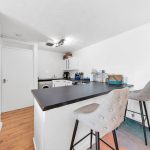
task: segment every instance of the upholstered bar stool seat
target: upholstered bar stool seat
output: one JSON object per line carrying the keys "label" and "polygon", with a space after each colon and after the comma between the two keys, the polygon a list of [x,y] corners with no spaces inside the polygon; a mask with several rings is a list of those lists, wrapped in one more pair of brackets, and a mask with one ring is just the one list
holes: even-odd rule
{"label": "upholstered bar stool seat", "polygon": [[[100,150],[100,146],[99,141],[102,137],[111,132],[113,132],[114,142],[115,142],[116,150],[119,150],[118,145],[117,138],[115,130],[123,121],[124,119],[124,115],[127,102],[128,98],[128,88],[123,88],[125,89],[120,89],[111,91],[110,93],[106,95],[104,101],[100,102],[99,104],[95,103],[90,104],[82,107],[74,111],[74,113],[76,117],[76,121],[73,134],[71,143],[70,150],[74,149],[74,146],[80,142],[89,135],[91,135],[90,149],[91,147],[92,149],[92,138],[94,134],[96,138],[96,150]],[[78,142],[74,144],[75,136],[77,131],[78,123],[80,122],[91,129],[91,132],[88,134]],[[111,149],[115,149],[113,148],[105,142]],[[92,132],[95,131],[95,134]]]}
{"label": "upholstered bar stool seat", "polygon": [[[150,131],[150,126],[148,114],[146,104],[147,101],[150,101],[150,82],[148,82],[144,88],[140,90],[132,91],[129,92],[129,99],[138,101],[139,102],[140,110],[140,114],[141,116],[143,129],[145,141],[145,145],[147,145],[147,138],[146,133],[145,122],[145,118],[143,117],[147,117],[146,118],[148,125]],[[144,111],[145,109],[145,114],[144,116]],[[126,111],[131,111],[129,110],[125,109],[127,110]],[[126,116],[126,112],[125,111],[125,116]],[[136,111],[135,113],[137,113]],[[144,107],[144,110],[143,109]]]}

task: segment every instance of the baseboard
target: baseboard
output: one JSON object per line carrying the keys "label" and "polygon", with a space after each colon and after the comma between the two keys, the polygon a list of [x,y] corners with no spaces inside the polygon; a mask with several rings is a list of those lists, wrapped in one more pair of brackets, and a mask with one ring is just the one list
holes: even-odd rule
{"label": "baseboard", "polygon": [[33,138],[34,149],[37,150],[38,150],[35,143],[34,137]]}
{"label": "baseboard", "polygon": [[0,132],[2,128],[2,122],[0,122]]}

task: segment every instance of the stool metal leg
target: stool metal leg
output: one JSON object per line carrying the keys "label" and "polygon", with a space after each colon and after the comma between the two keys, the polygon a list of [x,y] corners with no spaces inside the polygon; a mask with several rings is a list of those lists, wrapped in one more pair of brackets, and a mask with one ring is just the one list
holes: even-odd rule
{"label": "stool metal leg", "polygon": [[76,120],[73,133],[70,147],[70,150],[74,149],[73,146],[74,148],[73,144],[74,146],[74,142],[77,130],[79,121],[77,120]]}
{"label": "stool metal leg", "polygon": [[127,111],[128,103],[127,101],[127,103],[124,116],[124,122],[125,120]]}
{"label": "stool metal leg", "polygon": [[92,149],[92,142],[93,134],[93,130],[91,130],[90,139],[90,149]]}
{"label": "stool metal leg", "polygon": [[141,114],[141,117],[142,121],[143,129],[145,141],[145,145],[147,145],[147,139],[146,132],[145,123],[143,111],[142,102],[140,100],[139,102]]}
{"label": "stool metal leg", "polygon": [[150,132],[150,127],[149,118],[147,110],[146,104],[147,103],[143,102],[144,107],[146,116],[147,121],[149,129]]}
{"label": "stool metal leg", "polygon": [[100,143],[99,136],[99,132],[95,132],[96,138],[96,150],[100,150]]}
{"label": "stool metal leg", "polygon": [[115,130],[112,131],[113,135],[115,145],[116,149],[117,150],[119,150],[117,137],[116,132]]}

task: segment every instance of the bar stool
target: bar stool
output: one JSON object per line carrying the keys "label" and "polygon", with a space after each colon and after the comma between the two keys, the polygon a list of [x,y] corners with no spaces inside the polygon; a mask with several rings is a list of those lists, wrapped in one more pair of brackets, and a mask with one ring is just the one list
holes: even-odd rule
{"label": "bar stool", "polygon": [[[145,145],[147,145],[147,138],[145,124],[145,118],[143,117],[147,117],[146,118],[148,124],[149,132],[150,130],[150,126],[148,114],[146,105],[146,101],[150,101],[150,80],[143,89],[134,91],[130,91],[129,94],[129,99],[135,100],[139,102],[140,112],[141,117],[142,121],[143,131],[144,133]],[[127,106],[126,108],[125,115],[126,117],[126,112],[129,111],[134,112],[133,111],[127,109]],[[144,107],[145,112],[145,116],[144,113],[143,109]],[[140,114],[136,112],[135,112],[134,113]],[[128,107],[128,104],[127,105]]]}
{"label": "bar stool", "polygon": [[[96,138],[96,150],[100,150],[100,144],[99,139],[112,149],[115,150],[119,150],[115,129],[120,126],[124,119],[124,115],[128,99],[128,88],[123,88],[125,89],[119,89],[111,91],[109,94],[105,95],[105,97],[104,101],[101,101],[100,104],[95,103],[88,105],[82,107],[76,110],[75,109],[76,120],[72,137],[70,148],[70,150],[74,150],[74,147],[78,144],[83,140],[89,136],[90,136],[90,148],[92,148],[92,142],[93,134]],[[74,143],[77,130],[79,122],[83,123],[85,125],[91,129],[90,132],[81,139],[75,143]],[[104,136],[108,133],[110,133],[112,131],[115,144],[115,149],[106,142],[101,139]],[[95,132],[95,133],[93,132],[94,130]]]}

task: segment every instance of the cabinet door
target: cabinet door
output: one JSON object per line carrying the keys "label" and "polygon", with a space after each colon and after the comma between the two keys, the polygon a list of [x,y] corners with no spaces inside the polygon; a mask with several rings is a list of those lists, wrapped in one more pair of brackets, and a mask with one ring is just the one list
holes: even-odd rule
{"label": "cabinet door", "polygon": [[69,60],[67,59],[65,60],[63,60],[64,66],[63,64],[64,68],[62,69],[67,70],[69,69]]}
{"label": "cabinet door", "polygon": [[52,83],[52,87],[57,87],[66,86],[66,84],[65,80],[53,80]]}
{"label": "cabinet door", "polygon": [[78,59],[76,57],[73,57],[69,58],[65,60],[64,61],[64,70],[78,70]]}
{"label": "cabinet door", "polygon": [[68,66],[69,70],[74,70],[78,69],[78,59],[76,57],[72,57],[67,60],[69,61]]}
{"label": "cabinet door", "polygon": [[71,86],[72,85],[72,81],[66,81],[66,86]]}

